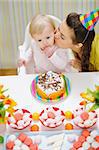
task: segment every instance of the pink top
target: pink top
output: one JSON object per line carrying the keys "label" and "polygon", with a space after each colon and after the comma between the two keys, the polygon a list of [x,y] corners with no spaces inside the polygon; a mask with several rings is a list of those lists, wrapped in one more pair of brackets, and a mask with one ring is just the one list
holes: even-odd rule
{"label": "pink top", "polygon": [[68,48],[69,49],[65,49],[59,48],[55,46],[56,50],[53,55],[49,58],[45,55],[46,54],[42,52],[37,44],[34,40],[32,40],[31,45],[31,47],[27,50],[25,52],[23,57],[21,58],[25,57],[23,58],[27,61],[27,65],[25,66],[27,71],[25,72],[30,73],[42,73],[52,70],[50,71],[61,72],[78,72],[77,70],[70,65],[70,61],[74,59],[75,59],[73,54],[72,50]]}

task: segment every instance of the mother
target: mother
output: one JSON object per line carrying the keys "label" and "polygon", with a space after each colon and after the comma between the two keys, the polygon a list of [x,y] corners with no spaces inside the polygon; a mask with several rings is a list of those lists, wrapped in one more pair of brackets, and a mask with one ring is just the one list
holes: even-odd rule
{"label": "mother", "polygon": [[[91,45],[93,40],[94,40],[95,34],[94,27],[96,23],[99,19],[99,9],[97,9],[92,12],[88,14],[84,15],[80,15],[76,13],[70,13],[65,20],[64,19],[60,26],[57,30],[55,36],[55,41],[57,46],[64,48],[71,48],[74,53],[74,54],[76,58],[76,62],[72,62],[72,66],[73,64],[75,68],[78,68],[79,64],[81,67],[81,71],[85,72],[88,71],[89,71],[89,61],[91,49]],[[93,21],[92,24],[88,26],[88,22],[85,24],[84,19],[83,21],[80,19],[85,18],[88,20],[88,15],[91,19],[91,21],[92,21],[94,15],[94,23]],[[96,14],[95,17],[94,14],[95,14]],[[79,17],[83,16],[82,17],[82,18]]]}

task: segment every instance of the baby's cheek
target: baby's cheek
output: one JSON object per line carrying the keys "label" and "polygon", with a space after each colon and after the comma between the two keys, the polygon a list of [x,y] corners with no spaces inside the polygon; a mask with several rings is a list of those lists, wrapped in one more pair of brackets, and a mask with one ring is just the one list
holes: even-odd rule
{"label": "baby's cheek", "polygon": [[51,46],[53,46],[55,42],[54,38],[52,38],[50,42],[51,44]]}
{"label": "baby's cheek", "polygon": [[38,43],[39,48],[42,49],[42,44],[40,43]]}

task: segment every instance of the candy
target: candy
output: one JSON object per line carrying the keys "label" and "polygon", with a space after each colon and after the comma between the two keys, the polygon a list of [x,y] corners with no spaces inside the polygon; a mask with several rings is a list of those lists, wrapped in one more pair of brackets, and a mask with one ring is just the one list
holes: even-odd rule
{"label": "candy", "polygon": [[14,114],[14,117],[16,121],[21,120],[23,118],[23,114],[19,113],[15,113],[17,114]]}
{"label": "candy", "polygon": [[86,140],[88,143],[92,143],[94,141],[93,137],[89,136],[86,138]]}
{"label": "candy", "polygon": [[16,140],[16,136],[12,134],[12,135],[9,136],[7,140],[8,141],[15,141]]}
{"label": "candy", "polygon": [[64,114],[59,108],[54,107],[50,107],[48,108],[47,108],[41,112],[40,116],[40,120],[43,125],[47,127],[54,128],[59,126],[63,123],[64,119],[65,119]]}
{"label": "candy", "polygon": [[47,121],[44,121],[43,123],[46,127],[49,126],[49,122],[48,124]]}
{"label": "candy", "polygon": [[79,126],[82,128],[84,128],[84,124],[80,123],[78,123],[78,127]]}
{"label": "candy", "polygon": [[91,147],[89,148],[87,149],[89,150],[97,150],[95,148]]}
{"label": "candy", "polygon": [[56,123],[56,126],[58,126],[62,124],[62,121],[60,121]]}
{"label": "candy", "polygon": [[25,122],[23,127],[25,127],[29,125],[30,124],[30,120],[26,121],[28,122]]}
{"label": "candy", "polygon": [[88,150],[89,147],[90,149],[90,144],[88,142],[84,142],[82,145],[82,146],[84,150]]}
{"label": "candy", "polygon": [[50,127],[55,127],[56,125],[51,123],[49,126]]}
{"label": "candy", "polygon": [[19,146],[23,143],[18,139],[16,139],[14,142],[15,145]]}
{"label": "candy", "polygon": [[17,128],[17,125],[12,123],[9,125],[13,128]]}
{"label": "candy", "polygon": [[65,130],[72,130],[73,129],[73,125],[71,123],[67,123],[65,126]]}
{"label": "candy", "polygon": [[87,102],[88,101],[83,100],[85,101],[81,101],[80,104],[81,105],[82,105],[86,106]]}
{"label": "candy", "polygon": [[39,131],[39,126],[35,124],[31,127],[31,131]]}
{"label": "candy", "polygon": [[20,150],[20,147],[16,145],[13,147],[13,150]]}
{"label": "candy", "polygon": [[82,143],[86,140],[84,136],[80,135],[82,136],[79,136],[78,140]]}
{"label": "candy", "polygon": [[[28,111],[24,109],[20,110],[21,109],[17,109],[17,111],[16,109],[13,115],[15,116],[12,116],[15,120],[15,122],[11,119],[11,114],[10,116],[9,114],[8,119],[9,118],[8,121],[9,125],[13,128],[16,129],[20,129],[21,130],[27,127],[30,123],[32,119],[31,118],[31,113]],[[11,120],[12,120],[14,122],[11,122]]]}
{"label": "candy", "polygon": [[75,150],[77,149],[73,147],[71,148],[69,149],[71,150]]}
{"label": "candy", "polygon": [[28,146],[32,144],[32,139],[28,137],[27,137],[24,142],[24,144]]}
{"label": "candy", "polygon": [[55,112],[56,116],[60,116],[61,114],[61,110],[58,110]]}
{"label": "candy", "polygon": [[14,146],[14,142],[13,141],[9,141],[8,143],[7,141],[6,148],[8,149],[12,149]]}
{"label": "candy", "polygon": [[55,118],[55,114],[53,112],[49,112],[47,113],[48,117],[49,118],[55,119],[53,118]]}
{"label": "candy", "polygon": [[97,148],[99,148],[99,143],[97,142],[93,142],[92,145],[92,147]]}
{"label": "candy", "polygon": [[24,127],[24,121],[23,120],[19,120],[17,123],[18,126],[21,127],[19,126]]}
{"label": "candy", "polygon": [[38,147],[38,145],[37,144],[33,144],[31,145],[30,146],[30,150],[39,150]]}
{"label": "candy", "polygon": [[81,147],[76,150],[83,150],[83,148]]}
{"label": "candy", "polygon": [[24,144],[22,144],[21,149],[22,150],[30,150],[28,146]]}
{"label": "candy", "polygon": [[93,125],[93,121],[92,121],[88,119],[89,120],[85,120],[84,125],[86,128],[92,126]]}
{"label": "candy", "polygon": [[98,134],[99,133],[95,130],[93,130],[90,134],[93,138],[97,136]]}
{"label": "candy", "polygon": [[30,121],[31,120],[30,115],[29,113],[25,113],[23,116],[23,121],[26,122]]}
{"label": "candy", "polygon": [[82,144],[81,143],[80,141],[77,141],[73,143],[74,148],[78,149],[79,148],[80,148]]}
{"label": "candy", "polygon": [[84,111],[84,109],[80,107],[79,109],[79,106],[77,110],[76,108],[74,115],[75,113],[75,116],[74,123],[78,126],[82,128],[87,128],[91,127],[96,123],[97,119],[97,115],[95,111],[89,112]]}
{"label": "candy", "polygon": [[89,119],[94,119],[95,118],[96,114],[92,112],[89,112]]}
{"label": "candy", "polygon": [[36,112],[32,114],[32,118],[34,121],[38,121],[39,119],[39,113]]}
{"label": "candy", "polygon": [[84,121],[88,119],[89,115],[88,112],[84,112],[80,115],[81,117]]}
{"label": "candy", "polygon": [[74,117],[73,113],[70,111],[66,111],[65,114],[66,119],[73,119]]}
{"label": "candy", "polygon": [[47,124],[51,124],[50,123],[54,124],[55,123],[55,119],[48,118],[46,121]]}
{"label": "candy", "polygon": [[43,120],[44,119],[47,119],[48,117],[46,112],[45,111],[42,115]]}
{"label": "candy", "polygon": [[23,116],[23,111],[20,109],[17,110],[13,113],[15,114],[19,113],[17,114],[22,114]]}
{"label": "candy", "polygon": [[82,134],[84,137],[88,137],[90,134],[91,133],[87,130],[83,130],[82,133]]}
{"label": "candy", "polygon": [[95,138],[95,139],[99,144],[99,136],[98,134]]}
{"label": "candy", "polygon": [[19,140],[23,142],[24,142],[27,137],[27,135],[23,133],[20,133],[20,135],[18,137]]}
{"label": "candy", "polygon": [[16,122],[15,118],[13,117],[9,117],[8,120],[9,122],[14,123]]}

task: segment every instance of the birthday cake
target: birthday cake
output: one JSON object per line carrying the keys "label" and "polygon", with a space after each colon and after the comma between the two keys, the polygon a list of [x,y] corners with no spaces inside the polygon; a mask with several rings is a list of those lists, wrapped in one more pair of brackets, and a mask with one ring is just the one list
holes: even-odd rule
{"label": "birthday cake", "polygon": [[56,99],[65,93],[66,90],[64,76],[61,74],[56,73],[54,72],[50,71],[46,73],[44,73],[38,76],[36,84],[36,90],[39,96],[44,99]]}

